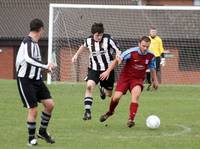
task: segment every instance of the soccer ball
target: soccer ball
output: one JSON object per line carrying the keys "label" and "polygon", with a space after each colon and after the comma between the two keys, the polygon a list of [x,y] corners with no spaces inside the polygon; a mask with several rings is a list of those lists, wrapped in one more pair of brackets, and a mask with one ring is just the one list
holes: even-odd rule
{"label": "soccer ball", "polygon": [[154,115],[151,115],[147,117],[146,122],[146,126],[151,129],[154,129],[159,128],[160,124],[160,118],[158,116]]}

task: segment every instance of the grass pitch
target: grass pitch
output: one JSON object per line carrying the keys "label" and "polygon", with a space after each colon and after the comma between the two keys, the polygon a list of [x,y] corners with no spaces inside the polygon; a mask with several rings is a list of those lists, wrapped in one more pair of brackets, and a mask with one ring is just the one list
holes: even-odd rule
{"label": "grass pitch", "polygon": [[[100,99],[98,90],[97,88],[94,94],[94,98],[92,114],[92,121],[82,121],[83,111],[83,98],[85,90],[85,84],[54,84],[49,87],[56,104],[52,118],[48,130],[56,139],[56,144],[48,144],[42,140],[38,140],[39,145],[33,148],[46,149],[127,149],[200,149],[200,86],[186,85],[164,85],[160,86],[159,90],[155,92],[148,92],[144,90],[140,99],[139,110],[136,116],[136,126],[132,128],[128,128],[126,124],[128,116],[128,112],[130,99],[130,94],[125,95],[120,102],[113,116],[104,123],[99,123],[99,116],[107,111],[110,98],[103,101]],[[0,113],[1,117],[0,126],[1,131],[0,136],[0,149],[22,149],[31,148],[27,146],[27,137],[26,120],[27,110],[22,106],[17,89],[16,81],[0,80]],[[153,130],[148,129],[145,124],[145,119],[149,114],[154,114],[160,117],[161,121],[161,125],[159,129]],[[40,119],[40,112],[38,112],[37,127],[39,127]],[[42,106],[40,104],[39,111],[42,111]]]}

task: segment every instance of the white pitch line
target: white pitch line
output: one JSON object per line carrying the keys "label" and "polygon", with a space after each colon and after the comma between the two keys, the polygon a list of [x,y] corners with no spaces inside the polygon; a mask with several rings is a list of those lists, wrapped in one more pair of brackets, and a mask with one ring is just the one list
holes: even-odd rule
{"label": "white pitch line", "polygon": [[188,133],[190,133],[192,129],[189,127],[187,127],[183,125],[175,125],[183,129],[181,132],[169,133],[163,133],[163,136],[175,136],[182,135]]}
{"label": "white pitch line", "polygon": [[[117,136],[116,134],[108,136],[109,135],[103,136],[102,135],[102,139],[109,139],[113,138],[120,139],[136,139],[141,138],[139,139],[153,138],[170,137],[180,136],[186,134],[190,133],[192,130],[192,128],[182,125],[176,124],[174,126],[178,127],[182,129],[181,131],[177,131],[170,133],[164,132],[160,134],[156,135],[155,134],[143,135],[142,133],[139,135],[129,136],[119,135]],[[78,133],[79,134],[74,133],[75,136],[61,136],[60,135],[59,140],[64,140],[68,139],[68,140],[72,139],[73,140],[76,135],[76,139],[77,137],[81,137],[83,135]],[[95,133],[99,134],[97,133],[99,132],[93,129],[90,129],[90,132]],[[155,130],[149,130],[149,132],[153,131]]]}
{"label": "white pitch line", "polygon": [[[141,138],[139,139],[154,138],[169,137],[180,136],[191,132],[192,130],[191,128],[183,125],[175,124],[177,125],[173,125],[176,126],[182,129],[182,130],[178,132],[178,131],[171,133],[166,133],[164,132],[159,135],[143,135],[143,134],[132,136],[118,135],[117,137],[116,135],[110,136],[106,135],[108,136],[102,136],[102,139],[109,139],[113,138],[120,139],[134,139]],[[67,137],[62,136],[57,138],[59,140],[73,139],[75,137],[71,136],[65,136]],[[81,137],[81,134],[79,134],[75,136],[77,137],[75,138],[80,137]],[[95,130],[92,130],[93,133],[99,133]],[[150,132],[155,130],[149,130],[149,132]]]}
{"label": "white pitch line", "polygon": [[[192,129],[189,127],[187,127],[183,125],[177,125],[179,124],[175,125],[176,126],[183,129],[183,130],[179,132],[167,133],[164,132],[160,135],[146,135],[136,136],[138,135],[134,136],[127,136],[119,135],[121,136],[116,136],[118,139],[129,139],[138,138],[143,139],[147,138],[162,137],[171,137],[178,136],[188,133],[190,133]],[[105,139],[109,139],[114,137],[115,136],[110,137],[111,136],[104,136]]]}

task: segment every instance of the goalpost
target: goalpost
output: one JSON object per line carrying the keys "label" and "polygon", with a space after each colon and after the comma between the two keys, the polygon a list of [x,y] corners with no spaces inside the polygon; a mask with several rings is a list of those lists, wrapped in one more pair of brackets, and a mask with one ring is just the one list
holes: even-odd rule
{"label": "goalpost", "polygon": [[[200,7],[196,6],[141,6],[119,5],[96,5],[74,4],[50,4],[49,9],[49,18],[48,61],[53,63],[57,66],[52,75],[53,76],[48,75],[47,82],[49,84],[53,81],[57,81],[76,82],[83,81],[85,76],[86,76],[89,59],[88,58],[88,52],[86,51],[79,56],[77,63],[73,64],[71,62],[71,58],[83,42],[84,38],[88,37],[90,34],[91,25],[95,22],[103,22],[105,29],[105,33],[111,34],[111,35],[119,44],[122,49],[126,49],[137,45],[137,41],[141,36],[148,35],[150,27],[155,27],[158,31],[158,35],[162,38],[165,50],[166,66],[161,68],[161,78],[163,84],[200,84],[200,35]],[[118,66],[116,75],[121,70]]]}

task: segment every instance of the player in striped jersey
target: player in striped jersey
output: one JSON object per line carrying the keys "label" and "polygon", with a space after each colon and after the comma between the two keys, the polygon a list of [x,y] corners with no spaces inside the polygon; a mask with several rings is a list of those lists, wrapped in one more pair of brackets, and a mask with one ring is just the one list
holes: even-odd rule
{"label": "player in striped jersey", "polygon": [[85,111],[84,115],[83,120],[90,120],[91,118],[91,110],[93,99],[92,95],[95,87],[100,81],[100,95],[102,99],[106,99],[105,98],[106,95],[110,97],[111,97],[114,83],[114,71],[112,71],[108,79],[106,80],[101,81],[99,77],[101,73],[102,73],[107,69],[109,65],[113,60],[113,48],[117,55],[121,54],[120,53],[119,47],[117,45],[109,34],[104,34],[104,28],[102,23],[94,23],[91,28],[91,31],[92,35],[88,37],[80,47],[72,59],[72,63],[76,61],[80,53],[85,50],[89,50],[90,55],[89,58],[89,65],[88,72],[86,80],[87,81],[87,85],[84,100]]}
{"label": "player in striped jersey", "polygon": [[40,49],[38,45],[38,40],[40,39],[43,32],[43,22],[39,19],[33,19],[30,23],[30,32],[28,36],[24,38],[19,49],[16,60],[17,83],[20,96],[23,103],[24,107],[28,108],[27,124],[29,136],[28,139],[28,145],[31,146],[37,145],[37,140],[35,136],[37,111],[38,102],[42,102],[44,109],[41,114],[41,121],[40,128],[38,133],[38,137],[44,139],[48,143],[55,143],[54,139],[47,133],[47,128],[51,117],[52,111],[54,107],[54,103],[49,91],[45,84],[43,83],[41,74],[42,68],[50,72],[54,68],[54,64],[46,64],[42,63],[41,58]]}
{"label": "player in striped jersey", "polygon": [[103,122],[114,113],[114,111],[119,101],[123,94],[127,94],[126,93],[128,89],[131,93],[131,101],[129,109],[130,109],[129,114],[129,116],[127,124],[128,127],[131,127],[135,125],[134,119],[137,112],[138,106],[139,98],[143,89],[143,84],[145,77],[145,71],[149,68],[151,69],[153,80],[153,86],[156,90],[158,86],[158,83],[155,68],[156,70],[155,62],[155,58],[153,53],[152,53],[148,50],[150,43],[150,38],[145,36],[141,38],[137,47],[129,49],[123,52],[120,57],[115,60],[103,74],[102,72],[101,77],[100,75],[101,80],[106,80],[108,77],[110,73],[119,62],[120,64],[122,60],[126,61],[126,63],[123,68],[119,76],[116,87],[114,95],[111,99],[111,100],[108,112],[101,116],[100,118],[100,122]]}

